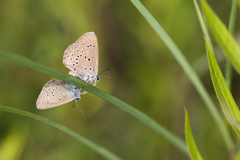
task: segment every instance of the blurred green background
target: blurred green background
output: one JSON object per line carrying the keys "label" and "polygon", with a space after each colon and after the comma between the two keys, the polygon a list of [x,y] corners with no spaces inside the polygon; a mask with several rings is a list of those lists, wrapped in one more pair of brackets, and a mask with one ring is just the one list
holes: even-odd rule
{"label": "blurred green background", "polygon": [[[229,159],[224,140],[219,130],[198,94],[169,50],[130,1],[98,0],[77,0],[61,1],[53,0],[49,1],[15,0],[6,1],[0,0],[0,49],[10,53],[14,53],[56,69],[65,73],[69,71],[62,63],[64,50],[86,32],[94,31],[98,37],[99,49],[99,72],[109,68],[111,69],[103,74],[111,77],[111,79],[101,77],[101,81],[97,83],[97,87],[133,106],[149,116],[184,140],[184,114],[183,105],[187,107],[194,137],[201,154],[207,159]],[[154,160],[161,159],[172,160],[189,158],[157,133],[128,114],[100,98],[90,93],[83,95],[78,104],[84,112],[83,116],[78,108],[73,106],[73,102],[49,110],[37,110],[36,101],[43,86],[50,80],[55,78],[28,68],[0,60],[0,104],[6,105],[30,112],[47,118],[63,125],[101,145],[124,159]],[[104,158],[84,145],[59,130],[35,120],[10,113],[0,111],[0,152],[5,154],[9,160],[40,160],[44,159],[59,160],[69,159],[74,160],[84,159],[93,160]],[[195,68],[203,83],[220,109],[220,107],[213,89],[208,69],[203,37],[192,0],[174,0],[170,1],[148,0],[141,1],[159,22],[183,52],[187,59]],[[231,1],[224,0],[218,1],[209,1],[209,3],[224,23],[227,24],[231,6]],[[233,95],[239,105],[239,75],[233,72]],[[216,50],[218,59],[224,72],[225,60],[220,50]],[[236,24],[236,33],[238,33],[240,25],[239,20]],[[237,141],[236,135],[228,124],[235,140]]]}

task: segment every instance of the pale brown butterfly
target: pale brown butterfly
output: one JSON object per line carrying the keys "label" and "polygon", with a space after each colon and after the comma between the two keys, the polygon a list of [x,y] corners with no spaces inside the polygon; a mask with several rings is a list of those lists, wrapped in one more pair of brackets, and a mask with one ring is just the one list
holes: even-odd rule
{"label": "pale brown butterfly", "polygon": [[46,109],[55,107],[69,102],[75,99],[76,100],[80,100],[81,98],[80,96],[82,93],[77,87],[73,85],[63,81],[63,82],[55,80],[51,80],[45,85],[44,86],[37,100],[37,108],[40,109]]}
{"label": "pale brown butterfly", "polygon": [[71,71],[67,74],[77,77],[86,82],[93,83],[95,83],[96,86],[96,82],[100,80],[99,76],[97,75],[98,73],[99,54],[98,47],[98,43],[97,38],[94,32],[88,32],[83,35],[74,43],[67,48],[64,53],[63,60],[63,64]]}

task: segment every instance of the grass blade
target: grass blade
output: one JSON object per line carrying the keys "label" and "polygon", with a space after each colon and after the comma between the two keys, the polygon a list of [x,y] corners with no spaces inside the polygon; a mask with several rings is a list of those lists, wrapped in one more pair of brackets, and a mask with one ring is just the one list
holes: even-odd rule
{"label": "grass blade", "polygon": [[200,8],[197,2],[197,0],[193,0],[194,4],[197,14],[198,18],[202,31],[204,35],[208,38],[210,46],[211,46],[212,49],[213,47],[209,33],[207,29],[207,27],[205,23],[204,19],[200,10]]}
{"label": "grass blade", "polygon": [[210,73],[215,91],[217,95],[218,99],[227,118],[229,122],[232,126],[240,138],[240,128],[236,125],[234,124],[232,119],[237,120],[235,121],[240,121],[240,112],[228,88],[220,69],[215,58],[212,53],[210,46],[206,37],[204,37],[205,39],[206,48],[209,65]]}
{"label": "grass blade", "polygon": [[202,160],[202,158],[198,150],[196,145],[192,134],[189,120],[188,113],[185,107],[184,106],[185,112],[185,135],[188,148],[190,156],[192,160]]}
{"label": "grass blade", "polygon": [[217,108],[210,97],[210,96],[204,87],[196,73],[192,68],[180,50],[169,36],[161,26],[156,20],[142,4],[139,0],[130,0],[133,4],[139,11],[148,22],[158,35],[163,41],[172,53],[192,83],[198,92],[205,103],[210,113],[214,119],[220,130],[227,145],[227,147],[230,151],[234,146],[234,144],[229,132],[226,127],[225,124],[222,119],[219,112],[216,108]]}
{"label": "grass blade", "polygon": [[81,87],[94,94],[106,100],[120,108],[128,113],[148,126],[153,129],[169,141],[178,148],[184,153],[188,155],[188,152],[187,147],[184,141],[169,131],[152,119],[143,113],[122,101],[113,96],[110,95],[97,88],[82,81],[72,76],[63,73],[56,70],[43,65],[32,61],[22,57],[12,54],[6,53],[2,51],[0,51],[0,58],[14,63],[17,64],[25,66],[30,68],[50,75],[70,83],[79,87]]}
{"label": "grass blade", "polygon": [[221,47],[224,50],[225,54],[227,57],[231,62],[231,63],[238,73],[240,74],[240,47],[230,33],[226,27],[212,10],[205,0],[201,0],[201,3],[203,11],[209,26],[217,42]]}
{"label": "grass blade", "polygon": [[24,111],[14,108],[1,105],[0,106],[0,110],[5,111],[16,114],[28,117],[45,123],[54,127],[62,131],[81,142],[98,153],[104,157],[108,159],[119,160],[121,159],[106,149],[102,147],[97,145],[86,138],[59,124],[50,120],[34,114]]}
{"label": "grass blade", "polygon": [[[237,5],[235,1],[236,0],[232,0],[232,5],[230,17],[229,22],[229,27],[228,25],[229,32],[232,34],[230,35],[234,35],[234,31],[236,18],[237,9]],[[225,71],[225,76],[226,82],[230,90],[231,90],[232,73],[232,68],[231,64],[229,60],[228,59],[226,64]],[[207,38],[208,40],[208,37]]]}

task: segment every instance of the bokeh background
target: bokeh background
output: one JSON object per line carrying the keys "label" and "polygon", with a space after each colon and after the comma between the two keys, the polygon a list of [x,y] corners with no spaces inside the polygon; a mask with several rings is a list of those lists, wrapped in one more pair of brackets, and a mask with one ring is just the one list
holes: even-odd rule
{"label": "bokeh background", "polygon": [[[224,140],[217,126],[199,95],[169,50],[147,22],[129,0],[125,1],[103,0],[72,0],[66,1],[50,0],[12,0],[8,1],[0,0],[0,50],[19,55],[66,73],[70,71],[62,64],[64,50],[86,32],[94,31],[98,37],[99,49],[99,72],[109,68],[110,70],[102,74],[112,77],[109,79],[101,77],[101,81],[97,83],[97,87],[131,105],[141,111],[184,140],[184,104],[188,110],[192,129],[197,145],[203,157],[207,159],[230,159]],[[33,113],[47,118],[63,125],[82,135],[96,143],[103,146],[124,159],[154,160],[161,159],[169,160],[182,159],[190,159],[173,145],[154,131],[136,119],[110,103],[90,93],[84,95],[78,103],[84,112],[83,116],[78,108],[73,106],[73,102],[51,109],[39,111],[36,107],[36,101],[43,86],[50,80],[55,78],[31,69],[0,60],[0,104],[6,105]],[[9,160],[40,160],[44,159],[59,160],[69,159],[74,160],[84,159],[93,160],[104,158],[73,138],[46,124],[22,116],[0,111],[0,153],[7,155]],[[192,0],[174,0],[168,1],[160,0],[143,0],[141,1],[159,22],[179,47],[187,59],[194,67],[211,96],[216,103],[220,112],[220,107],[213,89],[208,69],[203,37],[194,6]],[[209,3],[226,25],[230,14],[231,1],[224,0],[218,1],[210,0]],[[239,75],[233,72],[233,95],[239,105]],[[215,44],[218,59],[223,72],[225,64],[225,58]],[[239,31],[240,21],[236,22],[236,36]],[[234,138],[237,144],[236,135],[229,126]]]}

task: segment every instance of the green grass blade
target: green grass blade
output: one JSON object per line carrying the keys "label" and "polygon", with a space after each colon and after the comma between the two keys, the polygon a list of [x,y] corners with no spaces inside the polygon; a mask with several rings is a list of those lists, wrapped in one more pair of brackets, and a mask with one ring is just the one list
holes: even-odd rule
{"label": "green grass blade", "polygon": [[79,87],[81,87],[94,94],[106,100],[120,108],[139,120],[141,121],[161,135],[169,141],[178,148],[184,153],[188,155],[188,152],[187,147],[184,141],[166,129],[148,116],[129,105],[113,96],[112,96],[93,86],[85,83],[82,81],[72,76],[70,76],[61,72],[38,63],[16,55],[7,53],[0,51],[0,59],[3,59],[12,62],[16,64],[22,65],[30,68],[50,75],[70,83]]}
{"label": "green grass blade", "polygon": [[188,113],[185,107],[184,106],[185,112],[185,135],[188,148],[190,156],[192,160],[202,160],[202,158],[198,150],[193,137],[191,130],[189,119]]}
{"label": "green grass blade", "polygon": [[[231,13],[230,15],[229,24],[228,28],[230,33],[232,34],[230,35],[234,35],[234,31],[236,18],[237,9],[237,5],[235,1],[236,0],[233,0],[232,3]],[[226,64],[225,71],[225,76],[226,82],[230,90],[231,90],[231,86],[232,74],[232,69],[231,64],[229,60],[228,59]],[[208,40],[208,37],[207,38]]]}
{"label": "green grass blade", "polygon": [[240,74],[240,47],[230,33],[226,27],[212,10],[209,6],[205,0],[201,0],[201,3],[203,11],[209,26],[217,42],[221,47],[224,50],[225,54],[231,62],[231,63],[238,73]]}
{"label": "green grass blade", "polygon": [[54,127],[62,131],[81,142],[98,153],[104,157],[108,159],[115,160],[119,160],[121,159],[106,149],[102,147],[97,145],[86,138],[67,128],[66,127],[59,124],[50,120],[34,114],[24,111],[14,108],[1,105],[0,106],[0,110],[5,111],[12,113],[13,113],[31,118],[45,123]]}
{"label": "green grass blade", "polygon": [[229,132],[222,119],[219,112],[216,108],[217,108],[210,97],[210,96],[202,84],[199,78],[196,73],[192,68],[182,53],[173,41],[161,26],[156,20],[142,4],[139,0],[130,0],[133,4],[145,18],[155,31],[158,35],[163,41],[172,53],[189,78],[196,89],[205,103],[210,113],[214,119],[220,130],[227,145],[227,147],[230,151],[234,146],[234,144]]}
{"label": "green grass blade", "polygon": [[204,19],[200,10],[200,8],[197,2],[197,0],[193,0],[196,11],[200,25],[203,33],[208,39],[209,41],[209,43],[212,49],[213,49],[213,47],[209,33],[207,29],[207,27],[205,23]]}
{"label": "green grass blade", "polygon": [[240,138],[240,128],[236,125],[234,124],[232,119],[237,120],[235,121],[240,121],[240,112],[228,88],[220,69],[215,58],[212,53],[210,46],[206,37],[204,37],[205,39],[206,48],[209,65],[210,73],[215,91],[217,95],[218,99],[227,118],[229,122],[232,126]]}
{"label": "green grass blade", "polygon": [[232,3],[231,13],[230,16],[228,29],[231,34],[234,35],[235,24],[236,20],[237,6],[236,2],[234,1],[236,0],[233,0]]}

